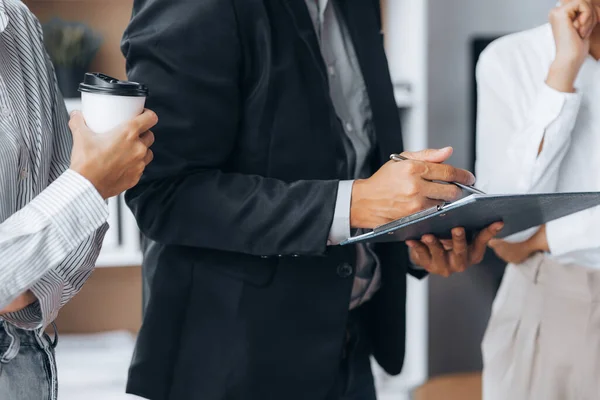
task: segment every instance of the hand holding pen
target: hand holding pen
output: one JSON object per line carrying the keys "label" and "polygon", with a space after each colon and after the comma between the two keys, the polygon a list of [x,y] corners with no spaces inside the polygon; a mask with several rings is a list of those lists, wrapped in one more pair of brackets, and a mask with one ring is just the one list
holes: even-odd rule
{"label": "hand holding pen", "polygon": [[451,202],[463,197],[463,190],[455,184],[453,185],[447,183],[456,183],[469,187],[476,182],[473,173],[443,163],[452,155],[453,149],[449,147],[438,150],[427,150],[413,153],[405,152],[401,156],[407,159],[400,162],[390,161],[381,167],[374,175],[367,179],[355,181],[352,188],[352,194],[350,214],[350,224],[352,228],[366,228],[371,229],[445,202]]}
{"label": "hand holding pen", "polygon": [[[452,155],[453,149],[449,147],[438,150],[427,150],[413,153],[407,152],[395,156],[369,179],[355,181],[353,185],[350,214],[351,226],[355,228],[373,228],[445,202],[455,201],[463,196],[463,190],[480,192],[472,187],[476,178],[469,172],[443,163]],[[424,235],[421,240],[407,241],[412,262],[431,273],[447,276],[455,272],[459,272],[480,261],[485,253],[487,244],[502,228],[502,223],[496,223],[480,232],[472,243],[468,243],[464,229],[459,227],[452,230],[452,239],[445,244],[433,235]]]}

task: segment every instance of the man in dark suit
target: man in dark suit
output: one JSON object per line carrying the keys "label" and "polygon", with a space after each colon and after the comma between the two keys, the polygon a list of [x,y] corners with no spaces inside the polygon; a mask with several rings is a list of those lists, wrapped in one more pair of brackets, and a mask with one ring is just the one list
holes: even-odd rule
{"label": "man in dark suit", "polygon": [[[390,374],[400,373],[404,355],[406,272],[423,277],[426,271],[410,268],[407,245],[398,243],[373,246],[335,246],[357,229],[368,229],[460,195],[458,187],[435,182],[455,180],[472,185],[472,174],[441,163],[451,155],[451,149],[406,154],[417,161],[386,162],[390,153],[403,151],[400,124],[381,36],[379,3],[373,0],[135,0],[133,16],[122,43],[130,79],[147,83],[152,91],[147,103],[161,117],[156,132],[155,158],[139,185],[126,196],[145,236],[150,240],[144,263],[147,306],[129,376],[128,391],[150,399],[248,400],[276,400],[375,399],[369,356],[373,355]],[[446,274],[461,270],[478,259],[499,226],[491,226],[468,247],[460,228],[452,242],[440,243],[435,237],[409,243],[414,261],[428,271]]]}

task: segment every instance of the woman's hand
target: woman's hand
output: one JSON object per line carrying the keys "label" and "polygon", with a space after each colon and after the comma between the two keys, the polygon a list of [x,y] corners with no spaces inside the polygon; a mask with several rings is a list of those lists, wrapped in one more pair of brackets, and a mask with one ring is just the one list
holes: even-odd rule
{"label": "woman's hand", "polygon": [[600,7],[592,4],[591,0],[563,0],[560,5],[553,9],[550,13],[549,18],[556,46],[556,55],[548,75],[546,83],[551,87],[562,92],[574,92],[574,84],[580,69],[589,53],[590,49],[590,37],[599,20],[600,12]]}
{"label": "woman's hand", "polygon": [[489,247],[493,249],[497,256],[507,263],[519,264],[525,261],[537,252],[545,252],[549,251],[546,234],[546,229],[545,225],[540,228],[536,234],[526,241],[518,243],[513,243],[498,239],[494,239],[489,242]]}
{"label": "woman's hand", "polygon": [[17,312],[24,309],[37,300],[36,296],[30,291],[28,291],[18,297],[10,304],[0,311],[0,315]]}

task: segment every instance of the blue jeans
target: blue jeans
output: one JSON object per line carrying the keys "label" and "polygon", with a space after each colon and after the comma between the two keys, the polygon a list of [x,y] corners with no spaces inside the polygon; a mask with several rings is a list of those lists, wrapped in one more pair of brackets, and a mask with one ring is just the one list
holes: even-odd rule
{"label": "blue jeans", "polygon": [[56,342],[52,342],[46,333],[41,337],[35,332],[20,330],[4,322],[0,322],[0,399],[15,400],[57,400],[57,394],[56,367],[54,353],[54,349]]}

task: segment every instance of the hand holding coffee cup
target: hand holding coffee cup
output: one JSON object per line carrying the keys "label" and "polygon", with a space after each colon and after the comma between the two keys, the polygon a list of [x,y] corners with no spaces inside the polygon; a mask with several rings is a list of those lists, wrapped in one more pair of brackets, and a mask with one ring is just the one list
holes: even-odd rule
{"label": "hand holding coffee cup", "polygon": [[144,110],[141,115],[103,134],[98,134],[92,131],[86,124],[81,112],[76,111],[71,115],[70,126],[73,136],[73,145],[70,168],[89,180],[105,200],[137,185],[145,168],[153,160],[153,154],[149,147],[154,143],[154,135],[150,130],[159,121],[155,113],[149,110]]}
{"label": "hand holding coffee cup", "polygon": [[99,73],[87,73],[79,88],[82,95],[82,113],[76,112],[72,114],[70,124],[73,135],[73,147],[71,161],[71,168],[89,180],[105,199],[115,196],[137,184],[146,166],[153,158],[153,154],[149,147],[154,143],[154,135],[150,130],[158,121],[156,114],[149,110],[143,110],[149,90],[143,85],[133,82],[122,81]]}
{"label": "hand holding coffee cup", "polygon": [[83,116],[88,127],[95,133],[102,134],[107,132],[122,124],[131,120],[143,112],[146,99],[148,95],[148,88],[141,84],[134,82],[122,81],[100,73],[86,73],[83,81],[79,87],[82,97],[82,108]]}

